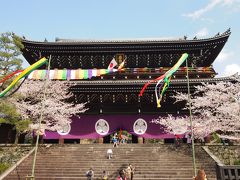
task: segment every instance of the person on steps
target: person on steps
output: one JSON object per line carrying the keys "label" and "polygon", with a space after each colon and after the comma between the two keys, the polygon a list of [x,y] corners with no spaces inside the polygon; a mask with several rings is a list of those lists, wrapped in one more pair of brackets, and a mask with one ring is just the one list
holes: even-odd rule
{"label": "person on steps", "polygon": [[118,176],[117,180],[127,180],[125,176],[124,170],[120,170],[119,172],[119,176]]}
{"label": "person on steps", "polygon": [[113,152],[112,149],[108,149],[107,152],[107,158],[109,159],[113,158],[112,157]]}
{"label": "person on steps", "polygon": [[94,178],[94,172],[92,168],[90,168],[86,173],[87,180],[93,180]]}
{"label": "person on steps", "polygon": [[196,177],[193,177],[193,180],[207,180],[206,175],[204,169],[201,168],[200,171],[199,169]]}
{"label": "person on steps", "polygon": [[104,170],[102,174],[101,180],[108,180],[108,173]]}

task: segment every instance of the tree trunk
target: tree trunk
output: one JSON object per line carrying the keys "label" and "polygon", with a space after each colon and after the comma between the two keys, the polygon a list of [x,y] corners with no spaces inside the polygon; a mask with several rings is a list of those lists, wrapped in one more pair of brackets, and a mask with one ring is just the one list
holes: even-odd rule
{"label": "tree trunk", "polygon": [[19,131],[16,130],[15,141],[14,143],[15,145],[18,144],[19,137],[20,135]]}

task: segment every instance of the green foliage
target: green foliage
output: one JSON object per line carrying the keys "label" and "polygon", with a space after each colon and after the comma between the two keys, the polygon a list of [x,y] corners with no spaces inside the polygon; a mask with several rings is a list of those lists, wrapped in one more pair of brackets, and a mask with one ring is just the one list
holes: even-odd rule
{"label": "green foliage", "polygon": [[20,117],[16,110],[15,106],[7,101],[8,100],[1,100],[0,103],[0,113],[5,115],[3,116],[5,117],[1,117],[0,119],[0,123],[5,123],[14,125],[16,121],[18,121]]}
{"label": "green foliage", "polygon": [[25,132],[27,129],[28,131],[29,125],[31,122],[31,120],[27,119],[26,120],[22,120],[15,122],[15,126],[17,131],[23,133],[21,132]]}
{"label": "green foliage", "polygon": [[0,163],[0,174],[4,172],[4,171],[10,167],[10,164],[6,163]]}
{"label": "green foliage", "polygon": [[240,159],[234,161],[234,165],[240,165]]}
{"label": "green foliage", "polygon": [[21,133],[26,132],[29,128],[29,124],[32,122],[28,119],[21,119],[21,116],[17,113],[16,108],[16,107],[5,99],[0,101],[0,113],[5,115],[3,116],[5,117],[1,117],[0,120],[0,124],[3,123],[14,125],[14,127],[16,131],[16,136],[15,143],[19,142],[18,141],[18,137]]}
{"label": "green foliage", "polygon": [[212,134],[213,140],[215,143],[221,143],[221,140],[216,132]]}
{"label": "green foliage", "polygon": [[[15,33],[5,32],[7,33],[2,33],[0,36],[0,79],[1,79],[7,75],[19,69],[21,69],[22,64],[22,60],[19,57],[21,54],[20,48],[21,49],[24,47],[22,43],[21,42],[21,38],[14,34]],[[6,86],[7,86],[10,81],[8,81],[0,85],[0,89],[2,89]]]}

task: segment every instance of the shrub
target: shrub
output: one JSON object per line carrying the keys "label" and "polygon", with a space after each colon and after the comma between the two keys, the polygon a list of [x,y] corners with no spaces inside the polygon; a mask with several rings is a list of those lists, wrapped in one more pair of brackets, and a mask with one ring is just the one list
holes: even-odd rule
{"label": "shrub", "polygon": [[234,165],[240,165],[240,159],[234,161]]}
{"label": "shrub", "polygon": [[10,164],[4,163],[0,163],[0,174],[1,174],[7,169],[10,167]]}

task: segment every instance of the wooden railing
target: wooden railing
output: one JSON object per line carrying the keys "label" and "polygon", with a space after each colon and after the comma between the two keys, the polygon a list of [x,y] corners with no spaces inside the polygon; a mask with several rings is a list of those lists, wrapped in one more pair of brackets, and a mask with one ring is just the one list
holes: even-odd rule
{"label": "wooden railing", "polygon": [[240,165],[225,165],[210,151],[207,146],[203,147],[203,148],[208,155],[215,161],[216,165],[216,172],[217,180],[240,180]]}
{"label": "wooden railing", "polygon": [[227,165],[220,165],[216,163],[216,168],[217,180],[240,180],[240,166],[234,165],[233,166]]}

